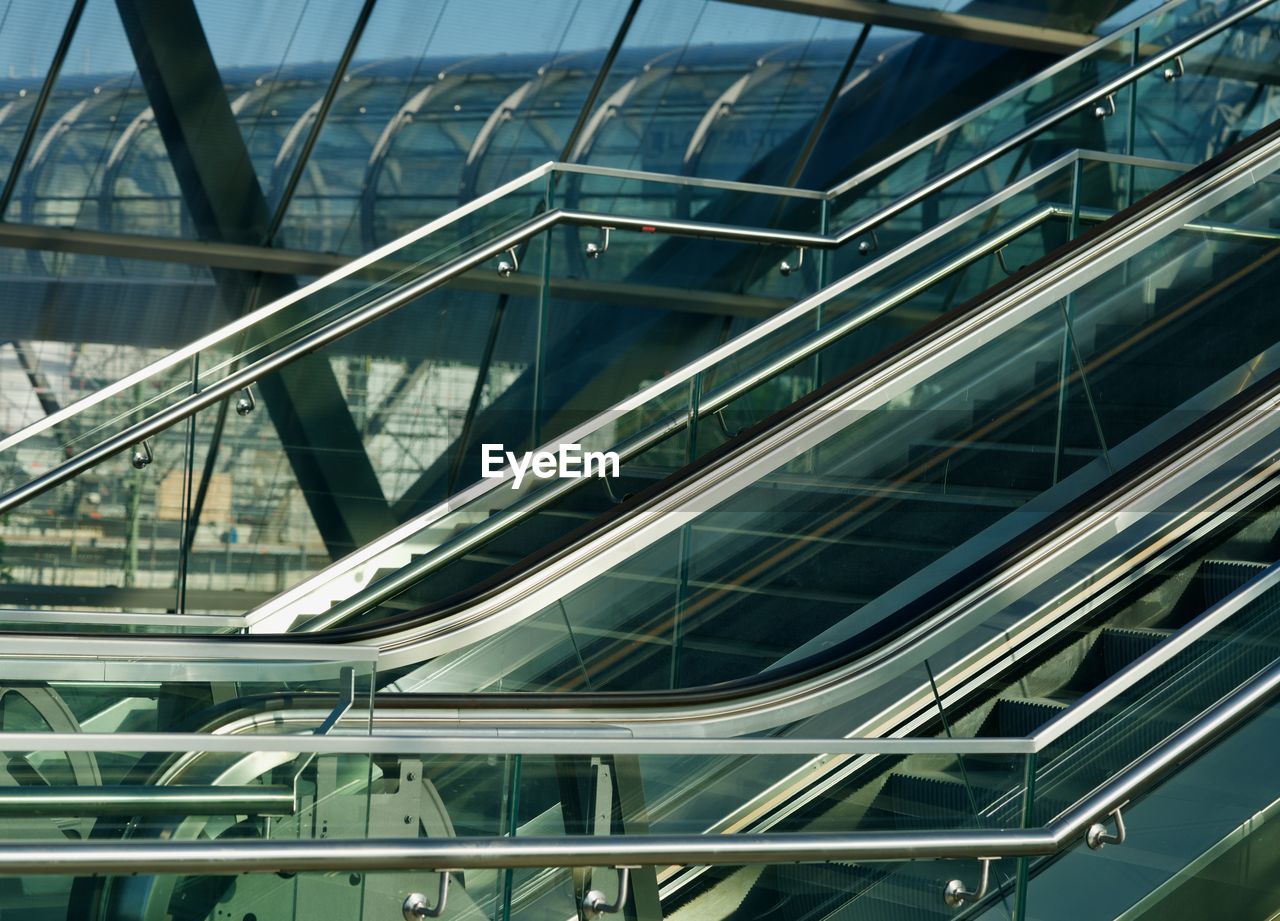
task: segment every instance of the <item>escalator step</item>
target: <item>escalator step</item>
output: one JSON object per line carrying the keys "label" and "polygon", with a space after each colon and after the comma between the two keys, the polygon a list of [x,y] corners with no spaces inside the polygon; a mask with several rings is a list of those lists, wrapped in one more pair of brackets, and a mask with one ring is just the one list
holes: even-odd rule
{"label": "escalator step", "polygon": [[[1067,708],[1065,704],[1047,699],[1001,698],[997,703],[983,728],[982,735],[1001,737],[1014,737],[1031,735],[1040,727]],[[992,731],[986,731],[989,724]]]}
{"label": "escalator step", "polygon": [[1220,560],[1206,560],[1197,570],[1197,577],[1203,588],[1205,608],[1210,607],[1246,584],[1267,568],[1266,564],[1242,561]]}
{"label": "escalator step", "polygon": [[1107,627],[1102,630],[1097,642],[1100,645],[1104,670],[1108,677],[1114,675],[1161,643],[1171,635],[1173,631],[1144,628],[1129,628]]}
{"label": "escalator step", "polygon": [[1107,351],[1132,337],[1140,327],[1127,323],[1100,323],[1095,326],[1091,354],[1097,354]]}
{"label": "escalator step", "polygon": [[[1055,450],[1053,444],[997,442],[976,442],[960,445],[932,441],[915,444],[911,449],[912,461],[946,452],[946,460],[937,464],[930,478],[934,482],[971,487],[992,487],[1017,490],[1040,491],[1053,485]],[[1100,450],[1068,447],[1064,451],[1068,467],[1073,470],[1101,454]]]}
{"label": "escalator step", "polygon": [[927,775],[902,771],[894,771],[888,775],[874,803],[875,813],[896,828],[945,827],[971,827],[975,821],[975,805],[979,812],[999,798],[1000,792],[963,783],[958,777]]}
{"label": "escalator step", "polygon": [[887,864],[858,865],[835,863],[819,864],[779,864],[766,867],[758,880],[737,908],[727,917],[733,921],[822,921],[872,887],[890,872]]}

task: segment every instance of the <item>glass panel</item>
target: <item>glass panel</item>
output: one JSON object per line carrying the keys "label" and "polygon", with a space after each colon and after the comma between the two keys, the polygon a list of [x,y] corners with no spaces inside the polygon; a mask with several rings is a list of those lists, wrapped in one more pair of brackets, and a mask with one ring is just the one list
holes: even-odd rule
{"label": "glass panel", "polygon": [[[47,492],[0,518],[0,539],[4,540],[3,564],[6,577],[0,581],[0,596],[6,605],[22,608],[46,607],[56,609],[91,608],[159,612],[179,609],[178,577],[184,519],[183,493],[188,477],[187,426],[181,424],[148,440],[152,462],[144,470],[132,466],[133,448],[108,459],[90,471]],[[244,596],[236,595],[205,599],[217,610],[269,595],[251,592]],[[40,453],[22,450],[17,456],[25,469],[40,470]]]}
{"label": "glass panel", "polygon": [[4,78],[0,83],[0,188],[9,181],[19,146],[28,126],[45,77],[51,68],[54,51],[73,7],[73,0],[55,0],[51,3],[40,0],[11,0],[0,13],[0,59],[5,62]]}
{"label": "glass panel", "polygon": [[[1266,9],[1225,30],[1183,58],[1184,72],[1164,81],[1161,68],[1127,88],[1036,135],[1034,139],[953,185],[927,209],[911,209],[876,228],[879,246],[902,240],[998,190],[1033,168],[1075,148],[1099,149],[1198,163],[1266,120],[1267,92],[1255,93],[1244,72],[1271,62],[1259,44],[1274,26],[1275,9]],[[1138,30],[1121,33],[1089,57],[978,110],[924,146],[915,145],[888,171],[860,177],[852,188],[838,196],[833,206],[832,227],[846,227],[868,217],[932,179],[961,164],[1074,99],[1124,73],[1135,62],[1140,63],[1207,27],[1235,5],[1228,3],[1206,5],[1181,4],[1144,22]],[[1177,118],[1179,139],[1172,145],[1163,128],[1172,113],[1222,93],[1240,101],[1223,114],[1190,121]],[[1231,64],[1222,63],[1219,48],[1232,48]]]}
{"label": "glass panel", "polygon": [[1053,859],[1033,863],[1025,919],[1054,921],[1094,915],[1146,919],[1204,916],[1262,918],[1274,908],[1277,895],[1274,859],[1276,853],[1279,809],[1271,766],[1280,755],[1275,704],[1263,708],[1241,726],[1124,808],[1127,844],[1092,851],[1081,842]]}
{"label": "glass panel", "polygon": [[[807,311],[715,365],[688,384],[673,388],[610,420],[580,438],[585,450],[620,452],[620,479],[556,485],[565,495],[552,501],[540,492],[549,482],[528,476],[519,490],[500,488],[432,523],[412,540],[417,553],[435,547],[435,552],[417,561],[418,586],[394,605],[401,609],[434,603],[474,585],[477,571],[489,576],[604,512],[625,495],[647,488],[674,470],[724,444],[731,435],[781,409],[826,381],[845,375],[885,348],[1004,277],[1005,271],[1037,258],[1072,234],[1071,212],[1073,171],[1066,168],[1009,197],[929,247],[884,262],[882,271],[846,286],[816,311]],[[1156,182],[1146,170],[1085,160],[1078,175],[1090,188],[1089,202],[1101,201],[1104,190],[1119,204],[1135,181]],[[501,530],[483,549],[445,566],[466,531],[453,533],[455,523]],[[319,595],[294,607],[295,615],[318,612]],[[403,566],[389,555],[377,558],[377,566]],[[686,426],[691,409],[703,418],[692,430]],[[590,264],[608,270],[608,255]],[[797,283],[774,272],[778,285]],[[440,547],[442,534],[450,534],[451,541]],[[707,249],[704,264],[717,254]],[[820,264],[821,254],[805,265]],[[344,590],[363,588],[358,582]]]}
{"label": "glass panel", "polygon": [[[199,731],[213,729],[258,734],[310,732],[322,726],[327,716],[354,707],[342,725],[352,732],[368,732],[372,695],[376,681],[373,655],[299,646],[290,649],[227,645],[234,637],[215,648],[195,641],[180,642],[167,649],[126,639],[96,639],[90,651],[81,637],[26,637],[9,639],[3,659],[5,680],[0,685],[0,704],[7,720],[16,713],[4,732],[109,733],[132,732],[157,733]],[[149,775],[127,781],[146,784]],[[77,783],[99,782],[88,776]],[[297,702],[315,709],[298,710]]]}
{"label": "glass panel", "polygon": [[[593,261],[586,253],[585,234],[567,226],[538,237],[407,303],[385,317],[197,415],[192,481],[163,481],[154,494],[178,499],[168,539],[180,542],[161,557],[151,556],[156,576],[168,586],[183,533],[190,554],[179,583],[194,592],[213,592],[194,610],[242,610],[395,526],[395,522],[475,481],[483,442],[499,442],[513,451],[541,442],[648,383],[659,368],[681,365],[717,343],[721,312],[736,306],[716,291],[699,291],[673,267],[641,285],[635,266],[660,262],[656,250],[672,243],[666,235],[615,232],[607,255]],[[13,433],[4,443],[15,459],[9,489],[186,397],[409,284],[517,224],[544,201],[541,178],[386,254],[354,274],[278,301],[247,323],[217,333],[204,348],[164,356],[132,387],[109,386],[156,351],[86,348],[77,352],[57,343],[14,343],[2,369],[15,385],[3,418]],[[708,262],[759,261],[762,247],[695,238],[683,250]],[[90,337],[130,336],[130,315],[101,317],[108,330],[89,330]],[[71,374],[101,352],[115,373]],[[347,521],[338,523],[321,507],[343,492]],[[556,248],[548,288],[542,280],[546,239]],[[182,468],[186,452],[169,450],[165,462]],[[788,284],[801,292],[814,278],[800,273]],[[14,517],[15,533],[31,526],[30,517]],[[155,504],[148,498],[139,513],[150,518]],[[649,346],[635,335],[648,325]],[[169,609],[153,600],[143,609]]]}
{"label": "glass panel", "polygon": [[[1270,287],[1267,265],[1252,256],[1260,238],[1271,239],[1275,232],[1249,224],[1251,214],[1264,214],[1275,190],[1266,183],[1254,187],[1032,316],[917,384],[855,417],[819,445],[795,444],[792,460],[646,548],[490,643],[526,650],[521,657],[495,656],[478,688],[627,690],[701,685],[742,678],[813,655],[873,646],[905,629],[901,613],[918,594],[1002,545],[1039,518],[1188,425],[1238,389],[1232,383],[1280,334],[1253,320],[1247,305]],[[1165,291],[1208,316],[1224,303],[1257,333],[1248,339],[1251,356],[1221,352],[1196,326],[1146,322],[1154,301]],[[434,667],[465,658],[476,676],[483,652],[452,653]],[[1239,258],[1243,270],[1224,277],[1221,258]],[[1098,397],[1120,374],[1128,384]],[[1166,356],[1180,355],[1176,384]]]}
{"label": "glass panel", "polygon": [[[170,355],[137,386],[101,390],[79,408],[75,416],[37,430],[48,447],[47,465],[99,441],[136,420],[190,393],[197,378],[203,389],[245,364],[268,356],[319,329],[416,280],[526,219],[532,212],[529,195],[514,194],[475,209],[425,237],[410,240],[338,282],[306,289],[277,301],[249,322],[219,332],[210,346],[181,355]],[[527,187],[530,192],[546,184],[537,179]],[[92,413],[82,411],[92,405]],[[31,433],[21,433],[18,441]]]}

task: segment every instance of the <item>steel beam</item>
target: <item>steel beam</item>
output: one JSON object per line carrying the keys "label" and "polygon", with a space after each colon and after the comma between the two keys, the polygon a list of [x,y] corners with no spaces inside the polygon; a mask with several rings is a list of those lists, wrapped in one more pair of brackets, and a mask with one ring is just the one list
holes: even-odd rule
{"label": "steel beam", "polygon": [[971,15],[910,7],[896,3],[874,2],[870,0],[729,0],[734,3],[788,12],[863,23],[1019,49],[1067,55],[1097,40],[1096,35]]}
{"label": "steel beam", "polygon": [[230,243],[218,240],[196,240],[75,228],[3,222],[0,226],[0,247],[94,255],[127,259],[206,266],[211,268],[274,274],[324,275],[348,263],[351,258],[333,254],[283,250],[254,244]]}
{"label": "steel beam", "polygon": [[[200,238],[227,243],[256,244],[267,238],[272,216],[192,0],[117,0],[117,7],[160,133]],[[324,356],[308,356],[258,383],[260,390],[313,517],[331,555],[338,557],[386,531],[394,524],[373,467],[329,363]],[[295,289],[293,279],[283,275],[257,276],[233,270],[214,269],[213,273],[229,315],[241,315],[258,299],[272,300]],[[270,336],[276,329],[263,329],[261,335]]]}

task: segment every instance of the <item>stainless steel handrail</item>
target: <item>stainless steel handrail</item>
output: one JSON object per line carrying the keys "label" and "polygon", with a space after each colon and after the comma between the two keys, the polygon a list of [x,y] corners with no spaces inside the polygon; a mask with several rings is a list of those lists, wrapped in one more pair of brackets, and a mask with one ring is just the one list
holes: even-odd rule
{"label": "stainless steel handrail", "polygon": [[[255,363],[231,373],[215,383],[160,410],[156,414],[121,431],[0,497],[0,515],[10,510],[233,394],[301,357],[343,337],[560,223],[581,226],[602,226],[615,218],[584,212],[557,209],[543,213],[495,239],[346,316],[299,339]],[[835,246],[830,237],[792,232],[780,232],[676,220],[643,220],[627,218],[625,225],[643,232],[646,227],[673,234],[730,239],[741,242],[774,242],[792,246],[814,246],[817,238],[826,247]],[[663,390],[677,386],[679,375],[668,375],[662,382]],[[749,336],[733,340],[743,346]],[[816,306],[813,297],[803,302]],[[839,283],[824,290],[840,289]],[[796,310],[785,313],[789,320]]]}
{"label": "stainless steel handrail", "polygon": [[[1232,170],[1225,170],[1211,178],[1201,179],[1193,188],[1193,192],[1182,192],[1180,198],[1196,198],[1205,189],[1212,188],[1219,184],[1223,188],[1229,187],[1225,183],[1235,182],[1237,186],[1243,183],[1259,182],[1266,173],[1268,169],[1257,169],[1260,162],[1260,156],[1254,150],[1250,156],[1235,162]],[[410,631],[406,636],[393,638],[389,648],[397,651],[399,655],[410,655],[412,647],[418,646],[425,642],[432,642],[440,628],[449,629],[448,624],[443,624],[428,631]],[[1114,248],[1103,255],[1102,261],[1093,260],[1088,270],[1094,272],[1101,271],[1101,265],[1108,260],[1114,260],[1119,249]],[[223,382],[223,387],[228,394],[238,390],[244,381],[238,380],[233,378]],[[462,629],[460,624],[457,641],[462,643],[464,634],[470,634],[475,627],[468,629]],[[312,343],[307,340],[303,340],[292,347],[300,350],[311,347]],[[465,619],[468,624],[477,624],[476,614],[468,614]],[[201,394],[197,399],[218,399],[219,394]],[[584,576],[591,569],[591,565],[583,565],[579,569],[580,576]],[[500,620],[505,620],[516,616],[512,609],[505,612]],[[521,600],[521,606],[532,604],[532,596],[524,596]],[[493,252],[502,252],[504,248],[501,243],[494,243]],[[1134,240],[1126,238],[1125,246],[1130,246]],[[288,361],[288,354],[284,354],[279,361]],[[1144,231],[1138,236],[1145,239],[1148,232]],[[1200,211],[1195,211],[1189,215],[1191,220]],[[430,279],[424,279],[421,284],[430,284]],[[915,358],[904,358],[904,361],[914,362]],[[330,330],[329,335],[341,335]],[[379,654],[385,654],[388,649],[382,649]],[[554,580],[553,574],[549,574],[548,579]],[[867,384],[874,389],[879,385]],[[157,421],[153,420],[149,425],[156,425]],[[160,425],[164,425],[164,420],[159,420]],[[1170,220],[1170,226],[1177,222]],[[955,336],[947,336],[949,341]],[[478,255],[471,258],[484,258]],[[137,436],[138,432],[133,432],[133,436]],[[1126,230],[1133,229],[1126,225]],[[550,218],[544,216],[544,221]],[[1099,245],[1094,243],[1094,249]],[[964,324],[967,330],[969,324]],[[913,368],[913,373],[919,368]],[[1182,222],[1187,224],[1187,219]],[[1265,155],[1261,159],[1265,161]]]}
{"label": "stainless steel handrail", "polygon": [[[405,732],[368,732],[368,714],[356,711],[351,721],[361,727],[315,735],[305,724],[279,721],[275,732],[244,733],[208,732],[5,732],[2,737],[8,750],[103,753],[112,752],[179,754],[205,753],[252,755],[263,751],[302,755],[378,754],[383,755],[530,755],[721,756],[786,757],[798,755],[1026,755],[1038,752],[1033,738],[1015,737],[950,738],[936,737],[812,739],[808,738],[733,738],[633,737],[624,730],[607,727],[584,730],[523,730],[517,727],[469,730],[420,728]],[[314,726],[325,716],[322,711],[310,711],[306,719]]]}
{"label": "stainless steel handrail", "polygon": [[1238,154],[1230,163],[1183,186],[1160,203],[1096,234],[1086,243],[946,329],[906,349],[884,365],[813,406],[801,410],[768,435],[706,469],[641,508],[603,535],[581,542],[542,566],[538,578],[495,593],[462,613],[367,643],[379,646],[382,665],[407,664],[419,645],[449,638],[444,649],[469,644],[481,634],[521,620],[590,579],[613,563],[610,558],[625,541],[629,553],[639,552],[705,510],[737,493],[782,463],[834,434],[860,415],[907,391],[956,359],[957,355],[992,339],[1071,290],[1126,260],[1143,247],[1197,218],[1208,209],[1256,183],[1280,167],[1280,138],[1272,138]]}
{"label": "stainless steel handrail", "polygon": [[[1277,0],[1256,0],[1090,93],[1080,97],[967,162],[929,181],[924,187],[836,234],[809,234],[761,229],[736,234],[732,226],[683,221],[640,220],[628,216],[596,215],[572,211],[588,226],[654,228],[666,232],[778,245],[835,249],[921,202],[936,191],[994,161],[1038,133],[1063,121],[1104,96],[1109,95]],[[550,161],[411,233],[327,275],[303,289],[264,307],[124,378],[1,440],[1,451],[161,371],[172,368],[201,351],[240,332],[316,290],[367,267],[374,262],[553,171],[619,176],[630,172]],[[689,180],[688,176],[658,180],[659,174],[636,171],[636,181],[664,181],[787,197],[833,199],[854,186],[842,184],[824,193],[718,180]],[[879,172],[899,161],[891,156],[870,169]],[[1039,74],[1009,92],[1022,91],[1044,78]],[[1107,36],[1077,54],[1106,45],[1115,36]],[[871,174],[864,170],[854,185],[867,181]],[[1063,62],[1046,72],[1046,76],[1068,63]],[[1146,15],[1151,16],[1164,10],[1165,6]]]}
{"label": "stainless steel handrail", "polygon": [[[1049,219],[1062,216],[1063,210],[1051,205],[1039,209],[884,298],[822,329],[742,376],[708,392],[699,402],[696,414],[699,420],[712,416],[766,380],[799,363],[907,301],[942,278],[999,249]],[[527,498],[487,517],[484,521],[466,530],[462,536],[430,551],[298,627],[303,632],[324,630],[393,596],[427,574],[463,556],[519,520],[542,509],[581,484],[572,480],[556,479],[529,494]],[[689,414],[680,413],[664,424],[656,425],[612,448],[624,463],[690,425]]]}
{"label": "stainless steel handrail", "polygon": [[[799,341],[796,345],[762,363],[752,371],[708,392],[698,402],[696,417],[700,420],[710,417],[767,380],[813,356],[836,341],[880,317],[952,273],[992,253],[1049,219],[1072,219],[1072,209],[1051,204],[1034,211],[980,243],[953,257],[899,290]],[[485,518],[482,522],[466,530],[461,538],[435,548],[297,627],[302,633],[328,629],[361,612],[392,597],[435,570],[466,555],[519,520],[546,507],[581,484],[573,480],[556,479],[529,494],[527,498]],[[691,413],[678,413],[667,422],[649,429],[613,447],[622,462],[632,459],[689,425]],[[1280,242],[1280,229],[1236,227],[1228,224],[1192,221],[1182,227],[1214,236]],[[1080,209],[1076,216],[1085,221],[1102,222],[1116,213],[1102,209]]]}
{"label": "stainless steel handrail", "polygon": [[[984,201],[956,215],[906,243],[887,256],[836,281],[707,353],[557,437],[557,442],[576,443],[627,414],[676,389],[687,386],[689,380],[781,329],[790,325],[866,279],[925,249],[975,218],[1083,159],[1093,159],[1091,152],[1073,151],[1043,166]],[[444,517],[507,484],[512,474],[508,468],[502,477],[480,480],[288,590],[273,597],[248,613],[246,621],[250,628],[284,629],[274,620],[278,614],[336,574],[356,568]],[[829,344],[828,334],[838,327],[843,335],[857,327],[842,324],[859,322],[854,317],[831,325],[828,329],[802,339],[797,348],[816,351]],[[774,366],[759,366],[753,374],[738,379],[736,385],[748,390],[756,385]],[[807,357],[794,350],[783,358],[789,364]],[[874,320],[876,307],[855,315]],[[721,397],[733,398],[730,391],[724,390]],[[913,284],[910,294],[921,290]],[[992,237],[1004,240],[1004,233]]]}
{"label": "stainless steel handrail", "polygon": [[165,873],[192,874],[477,869],[671,865],[708,866],[798,862],[987,859],[1052,855],[1085,838],[1091,827],[1146,791],[1275,698],[1280,689],[1280,663],[1226,697],[1049,824],[1031,829],[855,832],[844,834],[780,833],[759,834],[445,838],[252,841],[65,841],[54,844],[0,843],[0,876]]}
{"label": "stainless steel handrail", "polygon": [[875,229],[885,222],[921,203],[936,192],[994,162],[1036,136],[1119,91],[1131,83],[1169,62],[1179,58],[1222,31],[1268,6],[1276,0],[1255,0],[1191,37],[1174,45],[1121,75],[1066,104],[960,165],[919,186],[911,193],[841,231],[838,236],[842,243],[851,240]]}
{"label": "stainless steel handrail", "polygon": [[294,791],[288,786],[243,786],[227,785],[197,786],[88,785],[68,787],[0,787],[0,817],[88,817],[166,815],[258,815],[281,816],[294,815],[297,807]]}

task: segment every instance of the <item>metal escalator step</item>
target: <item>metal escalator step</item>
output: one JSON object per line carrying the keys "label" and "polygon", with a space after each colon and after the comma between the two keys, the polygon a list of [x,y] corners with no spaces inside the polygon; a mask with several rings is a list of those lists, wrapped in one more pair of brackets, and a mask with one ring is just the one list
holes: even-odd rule
{"label": "metal escalator step", "polygon": [[1118,672],[1172,635],[1172,631],[1149,628],[1137,628],[1105,627],[1100,633],[1097,642],[1101,651],[1104,670],[1108,677]]}
{"label": "metal escalator step", "polygon": [[[986,441],[958,444],[931,441],[914,444],[911,449],[911,459],[939,456],[943,459],[936,463],[929,477],[930,481],[974,488],[990,487],[1037,492],[1052,487],[1055,468],[1055,448],[1053,443],[1023,443],[1000,441]],[[1068,446],[1058,464],[1059,477],[1064,467],[1073,470],[1100,455],[1100,449]]]}
{"label": "metal escalator step", "polygon": [[1036,362],[1033,382],[1038,387],[1048,386],[1059,381],[1061,376],[1061,361],[1048,361],[1042,360]]}
{"label": "metal escalator step", "polygon": [[1060,422],[1062,444],[1069,449],[1098,450],[1099,441],[1096,428],[1077,383],[1069,387],[1066,405],[1066,417],[1060,420],[1056,390],[1045,393],[1035,405],[1011,415],[1014,404],[1008,399],[975,401],[972,429],[987,426],[999,419],[1001,423],[984,434],[984,440],[993,443],[1003,443],[1050,446],[1058,443]]}
{"label": "metal escalator step", "polygon": [[1089,352],[1097,354],[1106,351],[1132,337],[1139,327],[1129,323],[1098,323],[1094,328],[1093,343]]}
{"label": "metal escalator step", "polygon": [[1205,608],[1211,606],[1229,595],[1250,581],[1267,568],[1266,564],[1242,561],[1220,560],[1205,560],[1198,569],[1196,576],[1203,588]]}
{"label": "metal escalator step", "polygon": [[975,821],[975,806],[980,811],[1000,796],[998,791],[967,785],[955,776],[926,774],[907,771],[894,771],[888,775],[874,803],[875,813],[895,828],[935,828],[942,824],[962,827]]}
{"label": "metal escalator step", "polygon": [[1042,698],[1002,698],[997,701],[992,713],[984,724],[982,734],[999,737],[1022,736],[1030,735],[1042,725],[1067,708],[1066,704]]}

